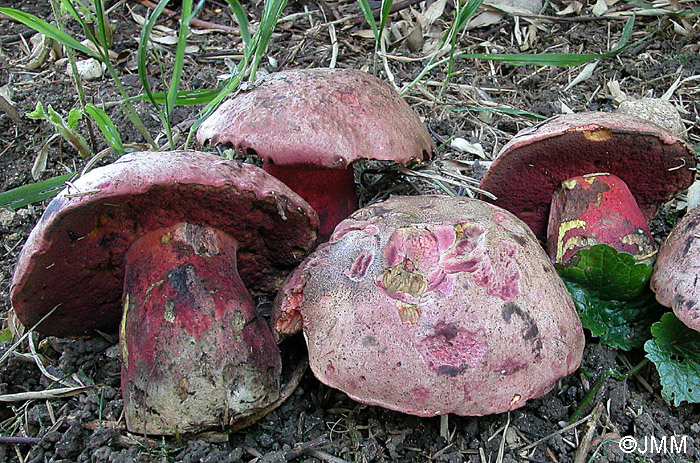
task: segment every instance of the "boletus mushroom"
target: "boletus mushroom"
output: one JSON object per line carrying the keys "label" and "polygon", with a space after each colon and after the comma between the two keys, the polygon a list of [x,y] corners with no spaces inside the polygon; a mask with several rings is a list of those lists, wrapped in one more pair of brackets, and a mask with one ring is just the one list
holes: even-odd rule
{"label": "boletus mushroom", "polygon": [[257,313],[248,289],[258,292],[275,290],[286,276],[316,243],[318,219],[311,207],[283,184],[255,166],[228,161],[212,154],[179,151],[130,153],[113,164],[88,172],[54,198],[30,235],[20,255],[11,285],[11,302],[20,320],[43,334],[62,336],[83,336],[102,331],[116,331],[121,317],[122,388],[127,426],[133,432],[155,434],[195,432],[214,427],[225,428],[273,403],[280,395],[280,354],[267,323]]}
{"label": "boletus mushroom", "polygon": [[404,164],[431,158],[434,150],[431,137],[424,125],[403,99],[388,84],[369,74],[354,69],[304,69],[277,72],[264,77],[251,89],[242,91],[235,97],[224,102],[198,129],[197,139],[202,144],[230,146],[243,153],[252,152],[261,158],[265,170],[281,180],[306,200],[318,213],[320,220],[320,235],[323,240],[330,236],[335,226],[358,207],[352,163],[359,159],[388,160]]}
{"label": "boletus mushroom", "polygon": [[496,196],[494,203],[512,212],[528,224],[538,237],[547,236],[548,253],[554,262],[565,262],[580,249],[603,243],[641,258],[652,254],[656,247],[646,224],[662,204],[690,186],[694,178],[696,162],[694,152],[685,142],[649,121],[621,113],[586,112],[559,116],[520,132],[502,149],[479,186]]}
{"label": "boletus mushroom", "polygon": [[700,208],[696,207],[688,212],[674,227],[660,248],[650,283],[652,289],[656,294],[656,298],[660,304],[672,308],[676,316],[689,327],[700,332],[700,285],[699,281],[700,269]]}
{"label": "boletus mushroom", "polygon": [[343,391],[357,401],[420,416],[432,416],[445,414],[482,415],[512,410],[550,390],[557,380],[578,369],[584,344],[582,328],[571,297],[530,229],[512,214],[496,206],[474,199],[440,196],[395,197],[359,210],[340,223],[328,242],[319,246],[288,278],[273,304],[273,329],[280,338],[303,329],[309,353],[310,366],[319,381]]}

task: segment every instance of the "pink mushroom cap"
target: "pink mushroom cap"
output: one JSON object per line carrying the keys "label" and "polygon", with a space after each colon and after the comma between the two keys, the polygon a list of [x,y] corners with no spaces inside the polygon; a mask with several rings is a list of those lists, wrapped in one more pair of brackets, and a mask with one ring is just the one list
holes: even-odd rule
{"label": "pink mushroom cap", "polygon": [[123,256],[134,241],[148,232],[183,222],[217,228],[231,235],[239,242],[238,271],[249,290],[270,291],[277,289],[285,277],[316,244],[318,219],[311,207],[283,184],[257,167],[223,159],[215,155],[193,151],[141,152],[127,154],[114,163],[94,170],[79,178],[54,198],[31,233],[19,257],[11,285],[12,304],[20,320],[27,326],[32,326],[54,310],[36,329],[42,333],[63,336],[91,335],[96,330],[114,331],[117,327],[122,314],[121,302],[124,276]]}
{"label": "pink mushroom cap", "polygon": [[264,77],[249,90],[245,90],[222,104],[199,128],[196,139],[202,144],[229,145],[241,152],[254,151],[264,162],[280,166],[305,165],[344,170],[354,161],[362,159],[389,160],[405,164],[431,158],[434,150],[431,137],[424,125],[407,104],[388,83],[359,70],[318,68],[281,71]]}
{"label": "pink mushroom cap", "polygon": [[561,182],[575,176],[597,173],[611,173],[621,178],[628,186],[647,220],[656,213],[659,206],[689,187],[695,176],[696,159],[693,149],[687,143],[651,122],[621,113],[586,112],[559,116],[521,131],[502,149],[479,186],[497,196],[494,203],[514,213],[528,225],[539,238],[546,235],[550,202],[556,189]]}
{"label": "pink mushroom cap", "polygon": [[550,390],[557,380],[579,368],[585,337],[573,302],[552,264],[528,227],[513,215],[496,206],[473,199],[439,196],[395,197],[357,211],[337,227],[329,242],[322,244],[290,276],[278,294],[273,307],[273,329],[282,337],[303,328],[313,372],[323,383],[343,391],[357,401],[421,416],[455,413],[461,415],[482,415],[512,410]]}
{"label": "pink mushroom cap", "polygon": [[650,283],[652,289],[656,294],[656,298],[660,304],[672,308],[676,316],[689,327],[700,332],[700,208],[695,208],[687,213],[676,225],[660,248]]}

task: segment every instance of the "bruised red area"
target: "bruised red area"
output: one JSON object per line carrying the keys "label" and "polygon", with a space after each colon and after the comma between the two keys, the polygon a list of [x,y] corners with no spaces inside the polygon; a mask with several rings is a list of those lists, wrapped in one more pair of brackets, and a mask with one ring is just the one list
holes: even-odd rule
{"label": "bruised red area", "polygon": [[264,170],[281,181],[306,201],[318,214],[320,223],[319,234],[321,240],[326,241],[331,235],[337,224],[344,220],[358,208],[358,203],[356,195],[353,170],[351,167],[337,169],[319,168],[307,165],[298,165],[278,166],[271,163],[264,163]]}
{"label": "bruised red area", "polygon": [[655,245],[643,214],[626,184],[617,176],[610,174],[596,174],[592,175],[574,177],[563,182],[553,197],[548,228],[547,249],[551,259],[556,262],[566,262],[579,250],[598,244],[607,244],[619,251],[638,256],[646,256],[654,251]]}
{"label": "bruised red area", "polygon": [[438,375],[456,376],[467,368],[475,368],[482,363],[489,349],[485,329],[471,331],[451,324],[440,322],[434,328],[434,333],[426,338],[417,346],[420,354],[428,364]]}

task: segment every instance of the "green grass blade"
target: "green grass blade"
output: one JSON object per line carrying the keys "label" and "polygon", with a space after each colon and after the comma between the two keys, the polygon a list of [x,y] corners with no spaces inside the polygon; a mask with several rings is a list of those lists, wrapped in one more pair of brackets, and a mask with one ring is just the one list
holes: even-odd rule
{"label": "green grass blade", "polygon": [[253,41],[255,46],[251,47],[254,51],[251,62],[249,80],[254,81],[257,69],[266,51],[273,32],[276,27],[279,18],[283,10],[286,6],[288,0],[266,0],[264,6],[259,27],[255,34]]}
{"label": "green grass blade", "polygon": [[377,42],[380,42],[382,39],[388,17],[390,15],[393,2],[392,0],[382,0],[380,22],[380,26],[379,26]]}
{"label": "green grass blade", "polygon": [[119,132],[105,111],[89,102],[86,106],[85,111],[94,121],[110,145],[120,156],[124,154],[124,147]]}
{"label": "green grass blade", "polygon": [[[80,25],[87,37],[91,42],[97,46],[99,43],[97,39],[93,33],[92,29],[85,21],[83,17],[77,10],[74,4],[74,0],[60,0],[61,6],[67,10],[71,15]],[[81,4],[81,7],[85,15],[91,14],[88,8]]]}
{"label": "green grass blade", "polygon": [[631,16],[627,21],[623,29],[619,43],[610,51],[615,53],[620,51],[624,49],[628,44],[633,31],[634,21],[634,16]]}
{"label": "green grass blade", "polygon": [[52,197],[64,188],[64,184],[77,174],[71,173],[51,178],[41,182],[33,183],[29,184],[0,193],[0,208],[18,209],[27,205],[36,203]]}
{"label": "green grass blade", "polygon": [[228,3],[239,27],[240,33],[246,50],[250,49],[251,44],[251,40],[250,27],[248,19],[244,9],[238,0],[227,0]]}
{"label": "green grass blade", "polygon": [[[179,91],[175,100],[175,105],[195,105],[206,104],[210,102],[218,95],[222,88],[217,88],[215,89],[207,89],[185,90]],[[150,96],[143,94],[130,98],[133,99],[141,99],[145,101],[150,101],[155,104],[165,104],[167,95],[163,92],[153,92]]]}
{"label": "green grass blade", "polygon": [[144,88],[146,97],[157,107],[158,103],[153,96],[148,79],[148,75],[147,71],[149,42],[150,35],[156,23],[169,1],[170,0],[160,0],[141,28],[137,53],[137,67],[139,79]]}
{"label": "green grass blade", "polygon": [[362,12],[366,22],[370,27],[373,32],[376,41],[378,41],[380,37],[378,26],[377,26],[371,6],[369,4],[368,0],[358,0],[359,7]]}
{"label": "green grass blade", "polygon": [[594,60],[609,57],[612,53],[596,54],[573,54],[565,53],[561,54],[553,53],[531,54],[492,54],[471,53],[467,54],[457,54],[454,58],[469,59],[476,59],[500,62],[515,66],[531,65],[540,66],[545,66],[568,67],[587,63]]}
{"label": "green grass blade", "polygon": [[104,55],[108,56],[109,49],[111,45],[111,32],[108,31],[109,25],[106,20],[106,15],[104,9],[103,0],[93,0],[96,14],[99,44],[100,44]]}
{"label": "green grass blade", "polygon": [[81,52],[100,61],[104,61],[102,57],[89,48],[83,45],[77,40],[43,20],[31,14],[10,8],[0,8],[0,12],[46,36],[53,39],[66,46]]}

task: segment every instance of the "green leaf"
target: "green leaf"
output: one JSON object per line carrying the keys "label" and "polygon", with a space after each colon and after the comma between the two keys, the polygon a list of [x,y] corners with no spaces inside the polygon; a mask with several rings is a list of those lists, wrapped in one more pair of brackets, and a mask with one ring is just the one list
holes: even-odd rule
{"label": "green leaf", "polygon": [[651,337],[650,328],[652,323],[658,320],[665,309],[656,302],[654,295],[649,288],[648,283],[653,267],[647,263],[638,263],[632,254],[620,253],[609,245],[601,244],[579,251],[564,265],[557,265],[558,273],[564,281],[578,307],[583,326],[591,331],[593,335],[601,338],[601,343],[626,350],[643,347],[644,343]]}
{"label": "green leaf", "polygon": [[65,182],[70,180],[75,174],[69,173],[39,182],[25,185],[0,193],[0,208],[18,209],[27,205],[39,202],[52,197],[64,188]]}
{"label": "green leaf", "polygon": [[582,284],[588,289],[592,296],[606,300],[633,300],[641,295],[647,287],[652,270],[652,265],[645,263],[638,263],[633,255],[625,253],[619,253],[609,245],[601,244],[578,251],[566,264],[557,266],[561,277],[566,280]]}
{"label": "green leaf", "polygon": [[31,112],[26,114],[26,116],[32,119],[45,119],[49,120],[46,118],[46,114],[44,111],[42,103],[38,100],[36,104],[35,110]]}
{"label": "green leaf", "polygon": [[659,305],[656,301],[653,293],[649,289],[641,296],[634,300],[606,300],[598,297],[584,284],[578,283],[564,279],[564,283],[571,294],[578,308],[582,324],[585,328],[590,330],[593,336],[600,337],[600,343],[624,350],[630,350],[634,348],[642,348],[647,340],[651,338],[650,327],[666,309]]}
{"label": "green leaf", "polygon": [[684,401],[691,403],[700,403],[700,333],[690,329],[686,326],[671,313],[665,313],[660,321],[652,326],[653,339],[647,342],[644,347],[648,358],[655,364],[660,377],[662,388],[662,397],[677,406]]}
{"label": "green leaf", "polygon": [[88,103],[85,109],[86,113],[93,119],[110,145],[120,156],[124,154],[124,147],[119,132],[105,111],[91,103]]}
{"label": "green leaf", "polygon": [[12,333],[10,329],[11,328],[6,328],[1,331],[0,332],[0,343],[8,342],[12,341]]}
{"label": "green leaf", "polygon": [[72,48],[98,60],[104,63],[104,58],[79,42],[79,41],[65,33],[43,20],[35,16],[16,9],[8,8],[0,8],[0,13],[3,13],[15,20],[20,22],[42,34],[57,41],[66,46]]}
{"label": "green leaf", "polygon": [[68,117],[67,124],[71,129],[75,129],[77,126],[79,121],[82,119],[83,115],[81,110],[77,108],[74,108],[70,110]]}

